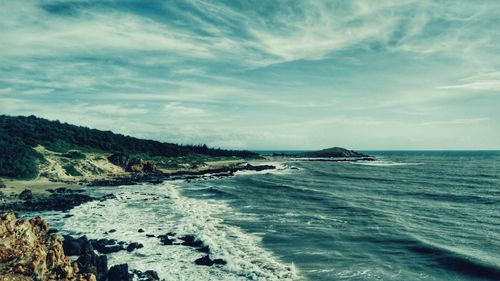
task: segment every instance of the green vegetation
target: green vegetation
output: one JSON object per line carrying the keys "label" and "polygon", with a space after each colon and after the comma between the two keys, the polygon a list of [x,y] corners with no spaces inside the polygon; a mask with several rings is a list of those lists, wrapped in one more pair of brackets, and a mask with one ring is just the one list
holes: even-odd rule
{"label": "green vegetation", "polygon": [[69,175],[74,176],[82,176],[82,174],[77,170],[73,164],[68,164],[63,166],[64,169]]}
{"label": "green vegetation", "polygon": [[[210,148],[205,145],[181,145],[141,139],[114,133],[110,131],[104,131],[62,123],[58,121],[51,121],[33,116],[26,117],[20,116],[15,117],[11,116],[0,115],[0,176],[19,178],[32,178],[37,176],[39,164],[44,158],[33,149],[36,145],[41,145],[52,151],[61,152],[66,157],[72,159],[80,159],[85,156],[82,152],[95,152],[122,153],[130,155],[142,155],[146,158],[154,158],[163,159],[165,166],[170,165],[168,159],[173,159],[181,157],[196,159],[202,159],[212,157],[225,157],[253,158],[259,156],[255,153],[247,151],[227,150],[216,148]],[[171,161],[174,166],[178,161]]]}
{"label": "green vegetation", "polygon": [[331,147],[333,148],[329,148],[317,151],[303,153],[298,156],[305,157],[314,157],[312,158],[321,157],[326,157],[324,158],[333,157],[366,157],[368,156],[354,151],[345,149],[340,147]]}

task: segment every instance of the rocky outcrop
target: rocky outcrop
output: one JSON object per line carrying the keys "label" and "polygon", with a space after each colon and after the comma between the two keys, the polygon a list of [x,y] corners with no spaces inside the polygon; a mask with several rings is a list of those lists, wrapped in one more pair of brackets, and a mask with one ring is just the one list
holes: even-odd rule
{"label": "rocky outcrop", "polygon": [[65,256],[62,243],[57,234],[49,234],[49,226],[42,218],[38,217],[28,220],[18,220],[14,213],[0,213],[0,273],[1,279],[6,281],[11,280],[27,281],[36,280],[77,280],[81,281],[86,280],[96,280],[94,275],[89,273],[80,273],[77,263],[71,263],[70,258]]}
{"label": "rocky outcrop", "polygon": [[88,201],[94,200],[94,198],[85,194],[81,194],[81,191],[62,188],[54,190],[47,190],[52,193],[49,196],[37,194],[38,195],[33,194],[30,190],[26,189],[19,194],[13,197],[11,196],[4,201],[0,201],[0,210],[36,211],[47,210],[65,211]]}
{"label": "rocky outcrop", "polygon": [[139,173],[156,173],[157,169],[155,165],[148,161],[142,159],[136,158],[131,158],[126,155],[122,153],[115,153],[107,158],[109,162],[124,169],[128,172]]}

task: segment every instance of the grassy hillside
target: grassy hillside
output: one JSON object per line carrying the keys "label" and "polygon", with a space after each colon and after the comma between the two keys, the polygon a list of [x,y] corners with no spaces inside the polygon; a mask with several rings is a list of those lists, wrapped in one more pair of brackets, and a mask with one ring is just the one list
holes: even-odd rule
{"label": "grassy hillside", "polygon": [[0,176],[19,178],[34,178],[38,173],[39,164],[45,161],[43,156],[32,148],[41,145],[52,151],[65,153],[71,150],[78,150],[88,152],[96,152],[123,153],[133,155],[140,155],[153,158],[171,158],[184,156],[199,155],[210,157],[237,157],[246,158],[257,157],[255,153],[247,151],[229,150],[210,148],[205,145],[181,145],[141,139],[114,133],[110,131],[103,131],[44,119],[33,116],[25,117],[0,115]]}

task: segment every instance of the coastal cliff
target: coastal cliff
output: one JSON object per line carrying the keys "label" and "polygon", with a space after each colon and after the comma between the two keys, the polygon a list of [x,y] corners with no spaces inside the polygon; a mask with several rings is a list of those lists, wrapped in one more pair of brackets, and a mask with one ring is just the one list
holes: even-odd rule
{"label": "coastal cliff", "polygon": [[52,234],[49,229],[49,226],[42,218],[38,217],[28,220],[18,220],[14,213],[1,213],[0,218],[0,280],[7,281],[12,280],[21,281],[44,280],[95,281],[96,279],[94,275],[90,273],[80,273],[77,263],[71,263],[70,257],[64,255],[63,245],[57,234]]}

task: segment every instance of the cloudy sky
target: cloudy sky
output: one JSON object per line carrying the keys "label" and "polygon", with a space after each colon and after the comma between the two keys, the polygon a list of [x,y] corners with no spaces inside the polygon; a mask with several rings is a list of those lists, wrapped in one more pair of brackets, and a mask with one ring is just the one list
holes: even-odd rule
{"label": "cloudy sky", "polygon": [[107,129],[135,136],[180,143],[200,143],[231,148],[270,149],[313,149],[334,146],[342,146],[355,149],[500,149],[500,1],[369,1],[211,1],[197,0],[175,1],[29,1],[5,0],[0,2],[0,114],[33,115],[101,129]]}

